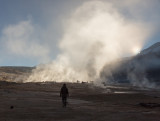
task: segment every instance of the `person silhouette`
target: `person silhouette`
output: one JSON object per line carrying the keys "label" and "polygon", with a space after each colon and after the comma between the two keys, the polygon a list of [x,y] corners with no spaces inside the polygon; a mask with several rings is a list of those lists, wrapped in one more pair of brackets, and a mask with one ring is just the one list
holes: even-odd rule
{"label": "person silhouette", "polygon": [[61,88],[60,93],[60,97],[62,97],[62,101],[63,107],[66,107],[67,102],[67,98],[69,95],[68,89],[66,85],[67,84],[63,84],[63,86]]}

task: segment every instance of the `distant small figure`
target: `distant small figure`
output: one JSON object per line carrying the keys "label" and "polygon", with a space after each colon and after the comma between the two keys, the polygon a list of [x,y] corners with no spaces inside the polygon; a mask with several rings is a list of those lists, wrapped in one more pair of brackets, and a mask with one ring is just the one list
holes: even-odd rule
{"label": "distant small figure", "polygon": [[60,91],[60,97],[62,97],[63,108],[64,107],[66,107],[67,102],[67,98],[69,95],[68,89],[66,85],[67,84],[63,84],[63,85]]}

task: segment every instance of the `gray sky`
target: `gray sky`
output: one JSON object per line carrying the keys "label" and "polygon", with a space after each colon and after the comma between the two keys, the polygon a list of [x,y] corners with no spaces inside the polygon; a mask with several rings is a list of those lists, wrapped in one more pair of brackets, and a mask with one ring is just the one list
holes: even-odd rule
{"label": "gray sky", "polygon": [[[124,17],[120,17],[124,19],[129,23],[133,23],[133,26],[139,24],[143,24],[144,22],[145,29],[151,30],[148,35],[143,42],[142,49],[147,47],[160,40],[160,34],[159,36],[160,29],[160,14],[159,16],[160,8],[160,0],[99,0],[38,0],[0,0],[0,49],[1,47],[0,56],[0,66],[33,66],[42,63],[46,63],[56,59],[59,54],[66,47],[59,47],[62,40],[64,40],[64,37],[70,28],[70,27],[65,24],[72,22],[74,17],[74,21],[75,23],[76,10],[83,10],[78,8],[84,5],[84,10],[87,16],[93,13],[86,8],[92,4],[86,4],[86,2],[93,2],[100,1],[105,3],[107,2],[111,4],[112,9],[107,9],[116,11],[120,15]],[[77,19],[86,18],[82,15],[78,14]],[[96,6],[93,5],[93,9],[101,9]],[[76,27],[74,31],[77,31]],[[72,25],[71,23],[67,25]]]}

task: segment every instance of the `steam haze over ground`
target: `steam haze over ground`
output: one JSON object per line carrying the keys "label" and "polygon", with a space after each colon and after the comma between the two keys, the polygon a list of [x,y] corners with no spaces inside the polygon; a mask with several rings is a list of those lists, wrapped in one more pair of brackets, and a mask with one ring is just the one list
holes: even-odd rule
{"label": "steam haze over ground", "polygon": [[[4,51],[9,55],[14,55],[18,57],[27,58],[32,58],[33,60],[37,60],[37,63],[44,63],[37,66],[37,68],[33,70],[33,72],[25,82],[32,81],[36,82],[43,81],[55,81],[59,82],[63,81],[76,82],[77,80],[82,81],[93,81],[97,83],[102,80],[100,77],[100,73],[104,66],[118,59],[129,56],[133,56],[139,53],[146,44],[147,42],[151,41],[150,39],[154,37],[159,30],[159,13],[158,15],[160,9],[158,5],[160,4],[158,0],[151,1],[147,0],[143,0],[140,2],[137,0],[132,1],[124,0],[119,1],[113,0],[91,0],[93,1],[87,0],[89,1],[83,1],[78,4],[78,3],[65,15],[59,18],[61,22],[57,31],[61,31],[61,36],[55,35],[56,28],[54,16],[44,16],[51,20],[48,20],[47,26],[42,26],[34,21],[34,16],[29,15],[26,20],[21,21],[16,24],[12,24],[7,26],[3,28],[2,32],[1,41],[1,45],[5,45]],[[111,74],[109,70],[107,74]],[[55,54],[54,58],[52,54]]]}
{"label": "steam haze over ground", "polygon": [[147,29],[150,27],[147,23],[138,21],[133,21],[128,19],[123,15],[119,11],[113,7],[113,3],[108,2],[94,1],[90,1],[84,3],[79,7],[72,13],[70,18],[65,22],[64,29],[64,34],[62,39],[59,44],[61,51],[56,60],[49,64],[37,67],[32,76],[27,80],[30,81],[70,81],[74,81],[78,80],[83,81],[94,81],[99,79],[99,73],[102,68],[105,64],[115,60],[116,59],[129,55],[137,54],[134,49],[138,49],[139,52],[142,47],[145,41],[150,34],[152,29]]}

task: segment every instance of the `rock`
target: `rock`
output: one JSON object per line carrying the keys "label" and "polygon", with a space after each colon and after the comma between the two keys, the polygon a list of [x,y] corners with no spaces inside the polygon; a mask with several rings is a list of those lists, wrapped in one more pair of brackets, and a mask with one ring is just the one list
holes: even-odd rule
{"label": "rock", "polygon": [[148,108],[160,107],[160,104],[158,103],[139,103],[140,106]]}
{"label": "rock", "polygon": [[15,106],[10,106],[10,109],[13,109],[14,107]]}

